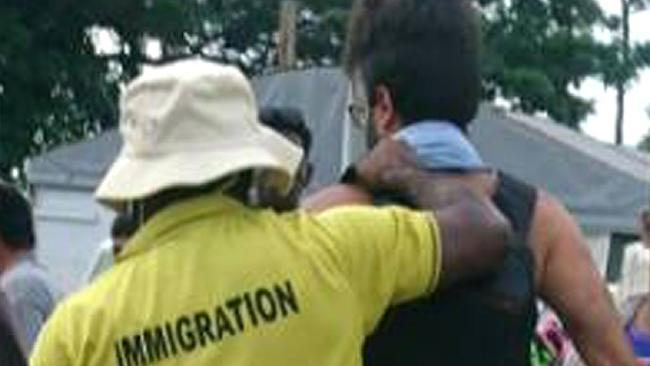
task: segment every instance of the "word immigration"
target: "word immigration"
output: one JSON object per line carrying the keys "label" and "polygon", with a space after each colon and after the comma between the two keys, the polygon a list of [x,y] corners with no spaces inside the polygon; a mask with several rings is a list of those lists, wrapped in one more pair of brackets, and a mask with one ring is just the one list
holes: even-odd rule
{"label": "word immigration", "polygon": [[299,306],[291,282],[286,281],[282,284],[277,284],[267,287],[263,287],[231,297],[211,310],[200,311],[192,314],[183,314],[173,320],[144,329],[136,334],[124,337],[118,340],[113,344],[118,366],[136,366],[152,364],[183,353],[190,353],[200,347],[212,345],[226,337],[232,337],[267,323],[272,323],[299,313]]}

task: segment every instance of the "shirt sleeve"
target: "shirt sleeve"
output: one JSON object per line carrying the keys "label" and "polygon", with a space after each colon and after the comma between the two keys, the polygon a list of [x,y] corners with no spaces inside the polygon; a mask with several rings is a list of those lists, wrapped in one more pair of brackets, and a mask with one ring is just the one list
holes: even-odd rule
{"label": "shirt sleeve", "polygon": [[364,329],[368,333],[374,328],[388,306],[413,299],[426,294],[437,286],[441,268],[441,258],[440,237],[437,223],[433,215],[396,207],[378,208],[356,206],[333,209],[320,214],[317,218],[333,238],[335,251],[338,255],[349,284],[356,294],[364,319]]}
{"label": "shirt sleeve", "polygon": [[15,279],[6,285],[4,290],[12,313],[15,319],[16,332],[20,340],[21,344],[29,353],[41,328],[54,306],[55,301],[44,283],[31,276],[24,276]]}
{"label": "shirt sleeve", "polygon": [[35,304],[25,296],[19,296],[15,305],[15,313],[17,325],[20,330],[19,334],[23,338],[22,341],[28,351],[30,351],[42,326],[45,321],[47,315]]}

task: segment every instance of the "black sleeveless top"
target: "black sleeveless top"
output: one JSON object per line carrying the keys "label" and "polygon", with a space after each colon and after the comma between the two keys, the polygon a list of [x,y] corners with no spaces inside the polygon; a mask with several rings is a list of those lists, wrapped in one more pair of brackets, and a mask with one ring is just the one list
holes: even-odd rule
{"label": "black sleeveless top", "polygon": [[430,297],[405,304],[392,309],[387,313],[373,335],[367,339],[364,350],[364,364],[368,366],[395,365],[443,365],[447,366],[482,365],[527,365],[531,362],[529,352],[537,317],[534,281],[534,259],[527,240],[537,196],[534,188],[506,174],[500,173],[494,202],[512,223],[514,235],[503,265],[494,273],[477,280],[435,294]]}

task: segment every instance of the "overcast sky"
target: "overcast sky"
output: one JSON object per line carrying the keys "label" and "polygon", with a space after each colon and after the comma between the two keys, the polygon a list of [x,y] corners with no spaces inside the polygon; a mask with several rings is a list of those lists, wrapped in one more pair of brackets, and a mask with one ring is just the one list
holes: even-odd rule
{"label": "overcast sky", "polygon": [[[583,96],[594,99],[596,112],[592,115],[582,124],[582,128],[585,133],[604,141],[613,142],[615,134],[615,116],[616,112],[615,93],[613,89],[604,89],[603,84],[596,80],[589,80],[580,87],[580,92]],[[650,70],[646,69],[634,84],[627,95],[626,104],[626,111],[624,131],[624,139],[626,144],[635,145],[650,129],[650,118],[646,112],[650,104]],[[650,41],[650,10],[633,15],[631,19],[631,33],[633,41]],[[610,13],[620,13],[620,1],[608,0],[600,0],[601,6]]]}

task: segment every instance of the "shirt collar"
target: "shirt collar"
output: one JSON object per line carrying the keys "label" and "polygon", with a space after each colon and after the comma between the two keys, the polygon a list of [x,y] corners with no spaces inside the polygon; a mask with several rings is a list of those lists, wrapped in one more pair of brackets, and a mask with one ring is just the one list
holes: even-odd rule
{"label": "shirt collar", "polygon": [[202,217],[244,209],[247,207],[235,199],[227,197],[222,192],[219,191],[180,201],[162,209],[147,221],[126,244],[123,251],[116,257],[116,262],[120,262],[137,255],[152,249],[156,247],[159,238],[166,233],[188,223],[199,219]]}

